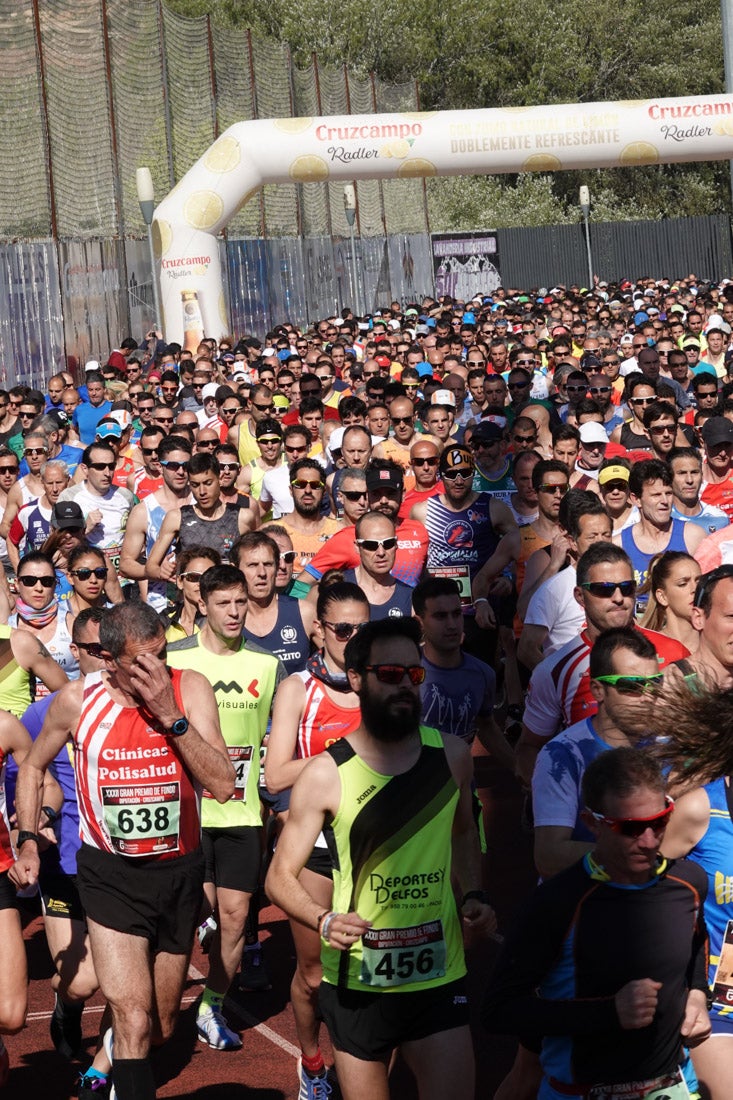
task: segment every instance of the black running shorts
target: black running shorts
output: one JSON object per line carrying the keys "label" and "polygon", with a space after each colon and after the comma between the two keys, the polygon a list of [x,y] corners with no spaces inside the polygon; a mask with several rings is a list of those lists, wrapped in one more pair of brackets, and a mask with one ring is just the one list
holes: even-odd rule
{"label": "black running shorts", "polygon": [[7,871],[0,874],[0,910],[17,908],[17,900],[16,889],[9,880]]}
{"label": "black running shorts", "polygon": [[85,915],[79,894],[77,883],[75,875],[57,874],[42,874],[39,879],[44,917],[55,918],[62,918],[85,922]]}
{"label": "black running shorts", "polygon": [[201,850],[173,859],[133,859],[101,851],[83,843],[77,855],[77,880],[81,899],[88,919],[116,931],[145,938],[154,953],[186,954],[190,952],[202,905],[204,873],[204,858]]}
{"label": "black running shorts", "polygon": [[334,1047],[363,1061],[375,1061],[387,1059],[393,1049],[402,1044],[423,1039],[430,1035],[469,1025],[469,1011],[465,978],[423,991],[391,992],[387,993],[347,990],[322,982],[319,991],[320,1009]]}
{"label": "black running shorts", "polygon": [[205,858],[205,882],[212,882],[218,887],[253,894],[258,887],[262,857],[262,826],[243,826],[228,828],[215,828],[207,827],[202,830],[202,847]]}

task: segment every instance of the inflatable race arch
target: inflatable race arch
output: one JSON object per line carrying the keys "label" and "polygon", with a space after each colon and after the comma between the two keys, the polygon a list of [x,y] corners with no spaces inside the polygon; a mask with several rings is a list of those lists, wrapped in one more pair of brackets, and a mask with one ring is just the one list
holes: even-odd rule
{"label": "inflatable race arch", "polygon": [[733,158],[733,95],[459,111],[256,120],[237,123],[223,133],[154,210],[153,235],[165,338],[195,349],[203,333],[219,338],[229,331],[216,236],[236,213],[264,184],[531,172],[543,172]]}

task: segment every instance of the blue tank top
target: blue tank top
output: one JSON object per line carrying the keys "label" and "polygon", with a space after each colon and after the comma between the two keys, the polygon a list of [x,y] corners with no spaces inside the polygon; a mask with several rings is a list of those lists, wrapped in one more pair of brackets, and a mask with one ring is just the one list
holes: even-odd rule
{"label": "blue tank top", "polygon": [[[370,603],[370,621],[376,621],[388,618],[410,617],[412,612],[412,587],[394,577],[395,587],[390,597],[385,603],[379,604]],[[345,581],[358,585],[355,569],[347,569],[343,575]]]}
{"label": "blue tank top", "polygon": [[[79,821],[73,763],[73,748],[71,742],[66,742],[50,764],[50,771],[61,787],[64,799],[59,818],[54,827],[58,843],[45,849],[41,854],[41,874],[76,874],[76,855],[80,846]],[[22,716],[22,723],[34,741],[39,735],[49,707],[58,693],[53,693],[31,704]],[[8,807],[14,804],[17,766],[10,755],[7,760],[6,789]]]}
{"label": "blue tank top", "polygon": [[[710,803],[710,819],[707,831],[687,857],[702,865],[708,876],[708,891],[704,906],[704,914],[709,936],[709,985],[713,988],[722,948],[724,942],[733,943],[733,825],[728,806],[727,791],[725,779],[721,778],[704,786]],[[733,1012],[733,1002],[729,1008],[716,1001],[711,1011],[723,1016],[731,1016]]]}
{"label": "blue tank top", "polygon": [[288,673],[304,671],[310,652],[310,641],[304,626],[298,600],[281,594],[278,598],[278,613],[276,623],[270,632],[264,636],[256,635],[245,627],[242,632],[244,637],[281,660],[285,665]]}
{"label": "blue tank top", "polygon": [[[621,530],[621,544],[631,560],[632,565],[638,589],[644,584],[647,578],[649,564],[655,555],[651,553],[645,553],[638,549],[633,537],[633,526]],[[687,552],[684,536],[685,521],[673,519],[669,541],[663,551],[678,551]],[[648,598],[647,594],[637,595],[636,600],[637,615],[645,609]]]}
{"label": "blue tank top", "polygon": [[429,537],[429,541],[426,565],[428,571],[448,566],[468,567],[471,579],[491,556],[500,540],[499,534],[494,530],[490,515],[491,498],[482,494],[467,508],[457,511],[445,507],[438,496],[427,499],[425,524]]}

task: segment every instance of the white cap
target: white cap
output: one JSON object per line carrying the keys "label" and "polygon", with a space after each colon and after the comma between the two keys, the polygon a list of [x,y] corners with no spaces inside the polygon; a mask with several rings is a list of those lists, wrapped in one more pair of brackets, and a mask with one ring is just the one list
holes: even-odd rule
{"label": "white cap", "polygon": [[90,360],[86,362],[86,363],[84,368],[85,372],[96,371],[100,371],[100,363],[96,360]]}
{"label": "white cap", "polygon": [[210,383],[205,384],[202,390],[202,400],[205,400],[209,398],[215,398],[219,387],[217,383],[210,382]]}
{"label": "white cap", "polygon": [[109,417],[117,422],[123,431],[130,427],[132,423],[132,420],[129,411],[122,409],[112,410],[108,415]]}
{"label": "white cap", "polygon": [[431,395],[430,402],[431,405],[437,405],[455,408],[456,403],[454,394],[450,390],[443,389],[437,390]]}
{"label": "white cap", "polygon": [[583,423],[579,429],[580,438],[582,443],[599,443],[608,444],[609,438],[603,426],[596,421]]}

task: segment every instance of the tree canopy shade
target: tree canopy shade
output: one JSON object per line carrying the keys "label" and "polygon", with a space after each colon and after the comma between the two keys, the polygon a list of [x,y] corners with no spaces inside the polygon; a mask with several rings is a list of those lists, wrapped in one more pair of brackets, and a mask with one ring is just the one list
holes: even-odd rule
{"label": "tree canopy shade", "polygon": [[[180,14],[198,15],[207,12],[287,43],[296,62],[309,60],[315,51],[321,65],[343,65],[356,72],[374,71],[387,82],[418,80],[423,110],[439,110],[715,94],[723,89],[723,60],[719,0],[674,0],[653,8],[644,0],[607,4],[592,0],[487,0],[479,4],[458,0],[449,5],[433,0],[258,0],[168,0]],[[559,173],[545,177],[472,178],[429,181],[431,222],[434,230],[525,224],[544,224],[577,218],[577,188],[582,181],[592,188],[592,216],[599,220],[697,215],[731,210],[727,162]]]}

